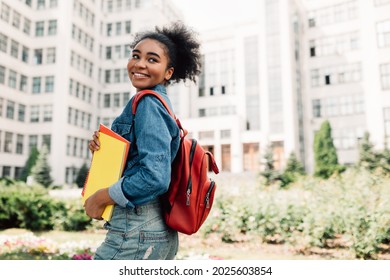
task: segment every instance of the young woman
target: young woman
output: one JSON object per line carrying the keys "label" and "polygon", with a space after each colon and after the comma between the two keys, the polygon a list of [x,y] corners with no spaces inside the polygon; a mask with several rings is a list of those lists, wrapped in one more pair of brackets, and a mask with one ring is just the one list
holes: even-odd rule
{"label": "young woman", "polygon": [[[171,165],[178,150],[180,137],[178,127],[161,102],[153,96],[146,96],[139,102],[133,126],[133,118],[131,110],[132,98],[128,103],[121,114],[114,121],[111,129],[131,142],[126,166],[122,178],[110,187],[100,190],[86,200],[84,207],[87,214],[92,218],[100,219],[105,206],[115,204],[112,219],[104,225],[108,231],[105,240],[97,250],[94,259],[174,259],[178,249],[178,233],[167,226],[164,221],[159,200],[159,196],[166,192],[170,183]],[[188,79],[195,82],[196,77],[200,71],[200,45],[192,31],[180,23],[175,23],[170,26],[164,28],[137,34],[132,45],[132,52],[127,65],[128,74],[131,82],[137,91],[148,89],[154,90],[163,97],[172,108],[170,101],[166,93],[166,85]],[[92,153],[99,149],[99,134],[96,130],[88,146]]]}

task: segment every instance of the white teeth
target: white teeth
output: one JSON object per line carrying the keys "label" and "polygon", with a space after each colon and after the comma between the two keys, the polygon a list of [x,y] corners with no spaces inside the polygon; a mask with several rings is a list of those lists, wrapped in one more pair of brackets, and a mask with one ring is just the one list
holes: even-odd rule
{"label": "white teeth", "polygon": [[147,77],[147,75],[146,74],[138,73],[134,73],[134,76],[139,77]]}

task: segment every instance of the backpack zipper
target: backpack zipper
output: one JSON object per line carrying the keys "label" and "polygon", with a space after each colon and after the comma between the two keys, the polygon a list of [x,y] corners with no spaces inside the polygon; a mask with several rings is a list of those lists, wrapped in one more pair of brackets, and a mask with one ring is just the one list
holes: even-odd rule
{"label": "backpack zipper", "polygon": [[211,181],[209,189],[206,194],[205,199],[206,208],[210,208],[210,196],[213,189],[215,185],[215,182],[210,179]]}
{"label": "backpack zipper", "polygon": [[195,150],[197,142],[195,139],[192,139],[192,142],[190,150],[190,173],[187,185],[186,205],[189,206],[190,204],[190,197],[192,190],[192,181],[191,170],[194,156],[195,152]]}

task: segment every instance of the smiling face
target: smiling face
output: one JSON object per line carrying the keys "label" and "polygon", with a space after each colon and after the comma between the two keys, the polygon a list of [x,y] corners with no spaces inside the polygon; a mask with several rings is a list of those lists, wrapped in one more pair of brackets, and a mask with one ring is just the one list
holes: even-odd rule
{"label": "smiling face", "polygon": [[163,84],[170,79],[174,71],[173,67],[168,67],[169,59],[162,44],[155,40],[147,38],[139,42],[133,49],[131,57],[128,62],[127,67],[128,75],[132,84],[137,90],[137,92],[144,89],[150,88],[158,84]]}

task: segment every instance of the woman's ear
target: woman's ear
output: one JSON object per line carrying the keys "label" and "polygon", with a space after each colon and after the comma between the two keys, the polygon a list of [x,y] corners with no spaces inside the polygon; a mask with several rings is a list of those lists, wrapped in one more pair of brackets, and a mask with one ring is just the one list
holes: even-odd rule
{"label": "woman's ear", "polygon": [[164,77],[166,81],[170,80],[170,79],[172,76],[174,72],[174,68],[172,67],[170,67],[166,70],[165,75]]}

